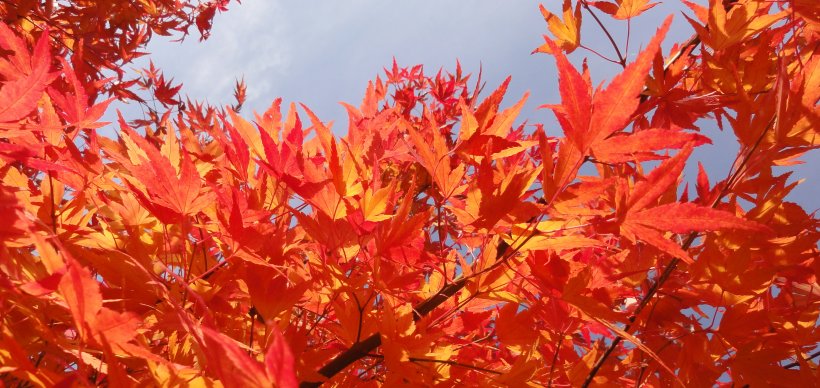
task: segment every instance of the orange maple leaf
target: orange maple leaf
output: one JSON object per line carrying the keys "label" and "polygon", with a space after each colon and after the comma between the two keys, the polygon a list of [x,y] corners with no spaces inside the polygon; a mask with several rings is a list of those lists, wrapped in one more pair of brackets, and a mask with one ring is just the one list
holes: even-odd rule
{"label": "orange maple leaf", "polygon": [[[4,84],[0,91],[0,122],[14,122],[30,114],[36,107],[38,101],[46,88],[56,77],[58,73],[48,73],[51,66],[51,58],[48,34],[47,29],[35,45],[32,57],[28,58],[29,62],[27,71],[21,76]],[[0,48],[9,47],[25,47],[24,43],[4,24],[0,22]]]}
{"label": "orange maple leaf", "polygon": [[650,0],[615,0],[615,3],[612,3],[604,1],[596,1],[588,3],[617,19],[625,20],[639,15],[660,3],[649,3]]}
{"label": "orange maple leaf", "polygon": [[629,122],[639,104],[639,94],[643,88],[648,72],[652,65],[652,60],[660,48],[660,44],[669,28],[671,21],[670,16],[659,29],[646,49],[640,53],[636,61],[627,66],[604,90],[597,92],[592,96],[589,76],[581,75],[569,62],[562,52],[554,52],[559,72],[559,87],[562,103],[558,105],[548,105],[555,113],[568,139],[584,154],[597,143],[625,127]]}
{"label": "orange maple leaf", "polygon": [[680,245],[664,237],[663,232],[684,233],[695,231],[710,231],[726,229],[735,229],[759,231],[768,230],[765,226],[737,217],[730,213],[691,203],[672,203],[655,206],[651,206],[678,181],[686,161],[692,151],[693,146],[690,142],[679,154],[663,162],[648,175],[646,179],[635,185],[624,209],[618,211],[623,215],[621,231],[625,237],[633,241],[642,240],[671,255],[691,264],[693,260]]}
{"label": "orange maple leaf", "polygon": [[201,327],[205,346],[202,348],[208,359],[208,368],[216,374],[225,385],[232,386],[254,386],[259,387],[275,385],[279,387],[297,387],[297,382],[294,372],[294,361],[289,349],[280,334],[276,336],[268,349],[264,366],[249,356],[236,341],[213,329],[206,327]]}
{"label": "orange maple leaf", "polygon": [[140,326],[140,319],[132,313],[120,313],[102,306],[103,302],[99,283],[93,279],[90,272],[70,257],[58,287],[73,317],[78,331],[81,337],[90,342],[114,347],[114,350],[134,347],[127,343],[132,340],[136,334],[135,330]]}
{"label": "orange maple leaf", "polygon": [[[756,1],[738,1],[732,2],[732,6],[727,9],[724,1],[710,0],[708,14],[707,25],[704,26],[689,17],[684,15],[695,30],[702,41],[707,45],[716,50],[721,50],[743,42],[787,16],[790,11],[785,9],[776,13],[769,13],[771,3]],[[703,16],[703,8],[693,3],[686,2],[699,16]]]}
{"label": "orange maple leaf", "polygon": [[[124,120],[120,117],[121,130],[124,135],[123,139],[128,148],[136,155],[144,155],[144,159],[134,164],[127,158],[117,155],[111,155],[120,161],[130,172],[132,176],[124,176],[126,183],[144,206],[163,222],[168,223],[175,223],[181,217],[195,214],[212,203],[213,193],[207,190],[187,151],[180,154],[178,174],[168,157],[164,156],[151,144],[125,124]],[[144,189],[135,185],[136,181],[140,183]]]}
{"label": "orange maple leaf", "polygon": [[[548,24],[548,28],[556,38],[557,42],[561,49],[569,53],[573,52],[580,44],[580,36],[582,16],[581,15],[581,2],[577,3],[574,12],[572,8],[571,0],[564,0],[563,5],[563,11],[564,21],[562,22],[558,16],[548,11],[542,4],[538,6],[545,20]],[[546,43],[537,48],[534,52],[549,53],[555,53],[551,38],[544,36]]]}

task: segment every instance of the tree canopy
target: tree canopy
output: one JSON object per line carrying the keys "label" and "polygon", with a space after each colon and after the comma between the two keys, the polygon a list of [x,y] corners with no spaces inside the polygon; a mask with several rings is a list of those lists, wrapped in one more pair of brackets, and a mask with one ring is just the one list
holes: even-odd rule
{"label": "tree canopy", "polygon": [[[685,2],[692,37],[666,51],[660,48],[671,22],[668,17],[633,62],[624,57],[602,20],[620,24],[652,9],[648,0],[564,0],[562,15],[540,7],[549,34],[535,51],[554,58],[560,101],[544,101],[560,128],[517,120],[528,96],[506,96],[510,80],[489,86],[460,68],[429,74],[420,66],[389,65],[384,75],[369,83],[361,104],[346,104],[350,125],[341,137],[306,106],[275,99],[264,113],[242,111],[246,85],[238,81],[233,106],[216,107],[180,97],[183,85],[174,85],[153,63],[136,74],[123,71],[157,34],[184,38],[192,28],[205,40],[217,12],[227,11],[229,0],[202,2],[173,0],[109,1],[0,0],[0,218],[0,381],[9,386],[100,385],[296,386],[341,385],[429,386],[750,385],[806,386],[818,381],[820,295],[816,209],[804,209],[786,197],[800,182],[788,169],[818,146],[820,83],[820,19],[813,1],[711,0],[706,4]],[[693,186],[681,177],[694,148],[711,142],[706,121],[735,136],[741,147],[726,177],[700,167]],[[568,56],[584,55],[581,22],[600,26],[598,39],[611,39],[620,73],[600,86],[592,86],[590,67],[573,65]],[[114,99],[147,106],[149,114],[141,120],[100,121]],[[98,132],[109,125],[117,130],[113,138]]]}

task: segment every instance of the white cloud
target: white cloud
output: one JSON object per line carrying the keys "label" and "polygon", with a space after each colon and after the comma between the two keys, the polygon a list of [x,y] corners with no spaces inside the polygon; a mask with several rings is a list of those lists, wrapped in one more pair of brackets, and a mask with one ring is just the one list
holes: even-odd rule
{"label": "white cloud", "polygon": [[155,63],[170,77],[184,84],[183,92],[196,100],[206,100],[215,105],[225,105],[233,102],[232,92],[235,80],[244,75],[247,83],[263,87],[281,75],[286,73],[290,63],[290,48],[293,42],[286,34],[287,27],[278,16],[283,13],[276,1],[247,1],[240,5],[233,3],[228,13],[216,15],[213,29],[209,40],[198,42],[197,33],[192,33],[182,44],[165,40],[155,40],[149,48]]}

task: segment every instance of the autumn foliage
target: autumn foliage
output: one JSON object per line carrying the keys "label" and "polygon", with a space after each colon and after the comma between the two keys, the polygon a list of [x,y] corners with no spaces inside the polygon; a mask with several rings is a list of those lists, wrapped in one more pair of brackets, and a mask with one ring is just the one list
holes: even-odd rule
{"label": "autumn foliage", "polygon": [[[384,77],[370,82],[360,105],[346,105],[350,122],[341,138],[306,106],[274,101],[264,113],[240,113],[246,86],[238,82],[233,107],[213,107],[180,98],[180,85],[173,85],[153,64],[136,75],[121,68],[139,56],[153,34],[183,36],[194,27],[206,38],[216,12],[227,10],[228,1],[1,1],[0,11],[0,381],[7,386],[101,385],[120,386],[237,386],[396,385],[577,386],[585,385],[708,386],[715,384],[807,386],[817,383],[820,302],[817,219],[814,211],[789,201],[788,194],[799,182],[788,169],[818,145],[820,74],[818,10],[812,1],[710,0],[708,4],[686,3],[693,36],[666,52],[660,48],[671,21],[657,16],[658,31],[631,63],[612,40],[617,76],[600,86],[592,85],[590,69],[573,65],[566,55],[588,55],[580,35],[582,22],[609,36],[605,26],[654,12],[648,0],[564,1],[562,15],[541,8],[549,34],[533,60],[555,60],[560,101],[544,101],[559,124],[523,124],[517,120],[527,96],[504,100],[509,79],[491,91],[461,69],[429,75],[420,67],[389,66]],[[700,168],[695,178],[682,175],[695,148],[709,143],[714,123],[736,137],[740,149],[727,177]],[[150,107],[145,118],[99,122],[114,98]],[[97,132],[106,126],[117,130],[113,138]]]}

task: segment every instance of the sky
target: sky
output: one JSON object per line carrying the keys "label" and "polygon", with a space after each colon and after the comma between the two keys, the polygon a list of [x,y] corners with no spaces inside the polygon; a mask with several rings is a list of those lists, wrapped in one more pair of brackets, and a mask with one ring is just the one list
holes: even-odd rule
{"label": "sky", "polygon": [[[334,122],[334,132],[340,136],[346,132],[347,116],[339,101],[360,104],[367,83],[390,67],[394,56],[400,66],[424,65],[426,74],[433,74],[440,69],[454,70],[458,58],[464,71],[476,75],[481,68],[486,93],[495,89],[509,74],[512,79],[504,105],[513,105],[529,90],[530,95],[518,122],[544,123],[549,136],[560,136],[560,130],[551,112],[537,106],[559,102],[555,64],[551,56],[530,53],[542,43],[547,27],[535,1],[439,0],[420,0],[405,2],[366,0],[334,2],[260,0],[245,0],[240,4],[231,1],[230,11],[216,15],[210,39],[200,43],[195,32],[180,44],[156,35],[148,49],[155,64],[176,81],[184,84],[182,92],[194,100],[205,101],[217,106],[232,104],[235,79],[244,77],[247,87],[247,100],[242,113],[250,117],[252,111],[264,111],[275,98],[282,97],[285,104],[303,102],[323,120]],[[666,15],[676,14],[663,46],[666,54],[674,42],[687,41],[693,31],[682,16],[679,2],[671,0],[660,4],[632,21],[628,59],[632,60],[654,34]],[[721,133],[708,122],[702,130],[715,144],[697,148],[684,174],[687,181],[692,182],[697,172],[696,159],[703,162],[713,183],[726,177],[738,148],[731,133]],[[820,165],[820,155],[815,151],[795,175],[809,179],[788,197],[810,212],[820,208],[820,177],[815,166]],[[569,58],[577,67],[585,57],[589,60],[594,85],[608,80],[620,70],[620,66],[603,61],[590,51],[579,49]],[[582,43],[603,54],[614,56],[612,47],[590,17],[584,13]],[[603,18],[618,43],[626,40],[626,24]],[[550,0],[543,5],[560,15],[560,1]],[[137,118],[141,113],[124,111],[127,118]]]}

